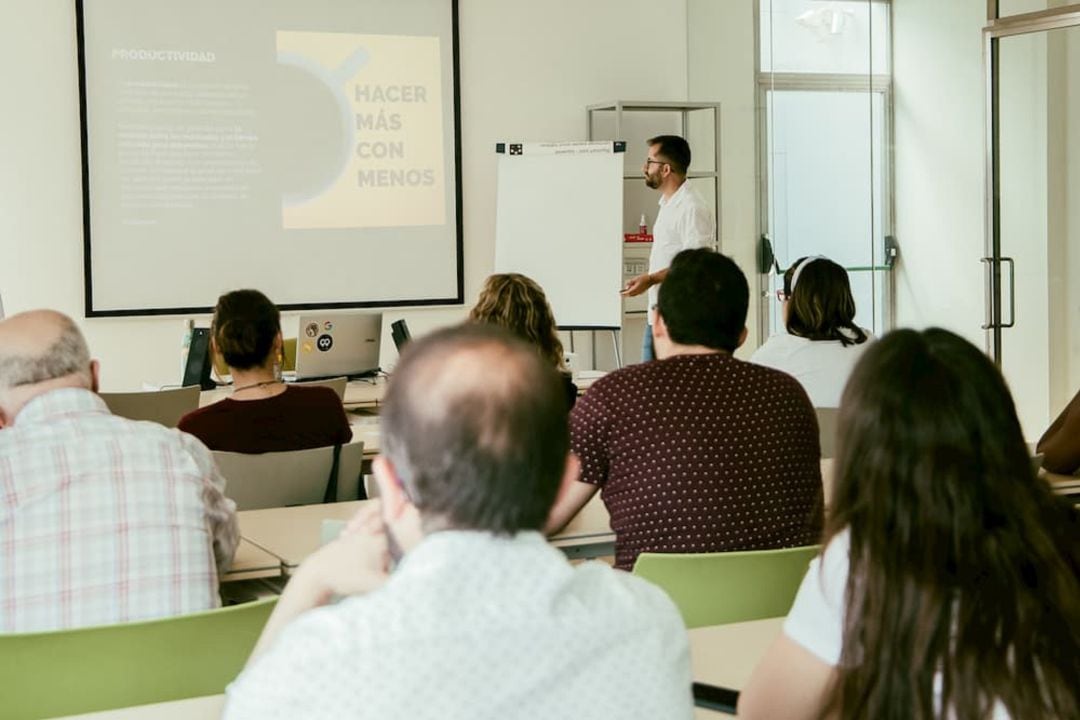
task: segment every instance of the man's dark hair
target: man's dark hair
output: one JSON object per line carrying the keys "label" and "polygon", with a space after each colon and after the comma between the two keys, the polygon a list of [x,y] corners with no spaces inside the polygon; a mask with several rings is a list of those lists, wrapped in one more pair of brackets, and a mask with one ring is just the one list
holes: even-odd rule
{"label": "man's dark hair", "polygon": [[523,530],[539,530],[545,525],[562,477],[569,448],[568,411],[563,382],[554,368],[531,347],[500,327],[474,324],[439,331],[408,345],[390,381],[381,418],[384,451],[426,524],[510,534]]}
{"label": "man's dark hair", "polygon": [[749,301],[749,287],[745,275],[732,259],[724,255],[705,248],[680,251],[674,258],[659,291],[658,311],[666,326],[671,339],[678,344],[699,345],[731,352],[737,348],[746,320]]}
{"label": "man's dark hair", "polygon": [[674,135],[660,135],[646,140],[649,146],[658,146],[656,154],[671,166],[672,171],[680,175],[686,175],[691,162],[691,152],[687,141],[682,137]]}

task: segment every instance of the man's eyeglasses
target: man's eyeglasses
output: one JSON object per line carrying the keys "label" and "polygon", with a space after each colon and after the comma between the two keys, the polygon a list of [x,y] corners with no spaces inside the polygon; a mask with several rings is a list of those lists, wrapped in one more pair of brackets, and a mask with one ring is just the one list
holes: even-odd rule
{"label": "man's eyeglasses", "polygon": [[646,167],[652,164],[658,164],[665,165],[670,164],[666,161],[658,160],[647,158],[644,163]]}

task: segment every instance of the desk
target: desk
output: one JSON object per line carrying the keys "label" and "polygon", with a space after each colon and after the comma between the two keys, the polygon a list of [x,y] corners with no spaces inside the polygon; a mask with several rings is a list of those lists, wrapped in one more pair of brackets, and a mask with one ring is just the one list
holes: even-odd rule
{"label": "desk", "polygon": [[1054,492],[1069,497],[1075,497],[1080,498],[1080,477],[1051,473],[1043,471],[1041,474],[1050,485]]}
{"label": "desk", "polygon": [[[747,683],[753,671],[775,638],[781,634],[784,617],[699,628],[688,631],[691,655],[692,677],[694,681],[741,691]],[[701,720],[726,717],[720,713],[701,708],[695,708],[695,717]]]}
{"label": "desk", "polygon": [[[374,408],[380,405],[384,396],[386,388],[386,379],[381,377],[373,381],[365,380],[355,380],[348,383],[344,394],[343,403],[347,408]],[[233,391],[231,386],[223,386],[212,390],[208,390],[200,392],[199,406],[204,407],[229,397]]]}
{"label": "desk", "polygon": [[242,538],[238,545],[230,568],[221,578],[221,582],[229,582],[280,576],[282,572],[280,559]]}
{"label": "desk", "polygon": [[[382,404],[387,385],[386,377],[381,376],[373,380],[353,380],[347,384],[343,399],[343,403],[347,409],[360,408],[377,408]],[[199,407],[203,407],[230,396],[233,388],[226,386],[206,391],[200,393]],[[573,378],[578,387],[579,394],[583,394],[594,382],[605,374],[600,371],[584,371]]]}
{"label": "desk", "polygon": [[224,709],[225,695],[220,694],[152,704],[72,716],[68,716],[68,720],[219,720]]}
{"label": "desk", "polygon": [[[305,559],[319,547],[321,526],[323,519],[348,520],[369,500],[337,503],[241,511],[238,515],[242,537],[249,543],[279,559],[285,574],[289,574]],[[613,554],[614,536],[610,529],[607,512],[598,496],[594,497],[558,536],[551,538],[551,543],[572,558],[598,557]]]}

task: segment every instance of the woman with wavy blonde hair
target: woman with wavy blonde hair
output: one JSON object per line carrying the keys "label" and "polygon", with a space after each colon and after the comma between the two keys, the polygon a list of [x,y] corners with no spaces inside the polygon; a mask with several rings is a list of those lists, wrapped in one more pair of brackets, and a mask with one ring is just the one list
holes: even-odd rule
{"label": "woman with wavy blonde hair", "polygon": [[468,318],[470,322],[495,324],[504,328],[536,347],[541,356],[563,375],[567,388],[567,398],[570,408],[574,404],[577,394],[577,388],[572,381],[564,359],[563,346],[559,338],[553,313],[542,288],[533,279],[518,273],[491,274],[486,280],[476,304],[471,310]]}

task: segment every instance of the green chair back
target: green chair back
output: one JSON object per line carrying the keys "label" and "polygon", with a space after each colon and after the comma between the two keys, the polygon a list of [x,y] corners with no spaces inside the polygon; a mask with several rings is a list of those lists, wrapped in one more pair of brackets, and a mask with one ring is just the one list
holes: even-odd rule
{"label": "green chair back", "polygon": [[0,716],[32,720],[218,694],[240,673],[277,599],[271,598],[250,603],[170,618],[59,631],[0,635],[0,677],[6,689],[0,702]]}
{"label": "green chair back", "polygon": [[688,628],[692,628],[784,616],[788,613],[809,563],[821,548],[817,545],[776,550],[688,554],[641,553],[637,559],[632,573],[658,585],[668,593],[678,608]]}

